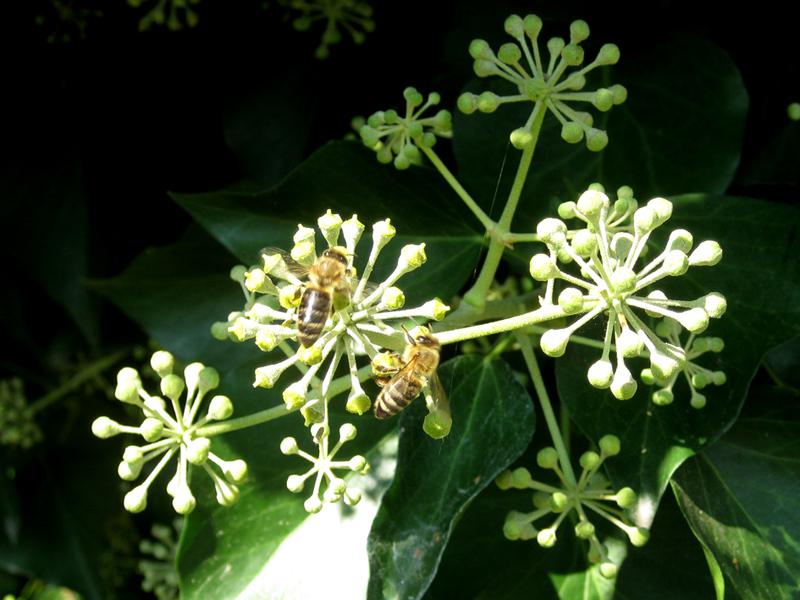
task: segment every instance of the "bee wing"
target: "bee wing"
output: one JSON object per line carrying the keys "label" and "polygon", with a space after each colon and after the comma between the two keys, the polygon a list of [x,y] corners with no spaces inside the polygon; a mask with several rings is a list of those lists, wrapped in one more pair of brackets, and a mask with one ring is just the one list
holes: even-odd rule
{"label": "bee wing", "polygon": [[366,298],[370,296],[380,285],[380,284],[371,281],[367,281],[364,287],[362,294],[362,298]]}
{"label": "bee wing", "polygon": [[286,265],[289,272],[298,277],[303,277],[308,276],[309,268],[301,264],[292,258],[289,252],[277,247],[264,247],[259,252],[259,257],[277,254],[281,256]]}
{"label": "bee wing", "polygon": [[429,378],[428,384],[435,407],[445,407],[449,405],[448,397],[437,371]]}

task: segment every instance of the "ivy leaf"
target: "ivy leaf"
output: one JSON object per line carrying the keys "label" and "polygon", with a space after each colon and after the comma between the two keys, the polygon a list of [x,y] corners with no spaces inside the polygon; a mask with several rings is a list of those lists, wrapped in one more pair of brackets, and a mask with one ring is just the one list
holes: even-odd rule
{"label": "ivy leaf", "polygon": [[[721,319],[712,321],[707,334],[724,338],[727,347],[720,355],[705,355],[697,361],[711,369],[724,369],[728,382],[722,387],[709,386],[702,391],[707,397],[707,406],[699,411],[690,407],[688,386],[681,380],[675,389],[675,401],[669,406],[656,406],[650,400],[651,389],[641,385],[633,400],[618,402],[606,391],[594,390],[586,380],[587,367],[599,357],[599,350],[571,345],[565,358],[557,362],[558,390],[575,422],[590,438],[597,440],[606,433],[618,434],[622,442],[622,453],[607,465],[615,484],[632,486],[641,498],[639,519],[642,525],[648,525],[669,479],[682,462],[724,433],[737,417],[752,377],[766,350],[797,334],[800,321],[800,239],[796,236],[797,210],[777,204],[744,198],[698,195],[685,195],[673,198],[674,210],[669,229],[683,227],[693,233],[696,243],[706,239],[718,240],[725,252],[722,261],[712,268],[693,268],[685,275],[663,283],[668,297],[694,299],[710,291],[720,291],[728,300],[728,311]],[[631,361],[629,368],[635,372],[646,365],[643,361]]]}
{"label": "ivy leaf", "polygon": [[797,186],[800,182],[800,158],[796,149],[800,146],[800,122],[788,122],[766,145],[763,149],[746,164],[742,165],[741,172],[737,177],[737,183],[747,186],[774,185]]}
{"label": "ivy leaf", "polygon": [[[641,56],[623,56],[619,64],[601,72],[596,85],[587,85],[587,90],[618,83],[628,88],[628,100],[607,113],[599,113],[588,104],[576,108],[592,112],[597,126],[607,131],[610,140],[607,148],[598,154],[588,151],[583,143],[569,145],[560,138],[560,123],[548,112],[519,209],[530,216],[542,216],[548,203],[575,199],[591,182],[600,182],[610,190],[628,184],[643,198],[694,191],[720,194],[729,186],[738,164],[748,103],[747,94],[736,66],[724,51],[707,41],[692,37],[678,37],[665,41]],[[509,190],[520,152],[509,145],[507,134],[524,124],[533,107],[529,102],[502,107],[492,114],[455,115],[454,148],[462,181],[485,208],[489,206],[498,190],[501,198]],[[470,85],[472,91],[488,89],[485,82]],[[506,94],[510,88],[496,91]]]}
{"label": "ivy leaf", "polygon": [[[724,576],[727,588],[741,598],[786,599],[795,598],[800,585],[800,525],[797,518],[800,505],[800,421],[795,398],[790,408],[775,414],[741,418],[725,436],[701,454],[686,462],[675,475],[673,487],[682,510],[697,537],[713,556]],[[771,394],[755,393],[750,400],[759,405],[768,404]]]}
{"label": "ivy leaf", "polygon": [[329,208],[346,219],[355,212],[367,228],[358,249],[357,266],[363,265],[369,253],[371,223],[390,217],[397,230],[397,237],[384,250],[375,269],[374,280],[385,277],[393,268],[403,244],[425,242],[428,261],[425,266],[404,277],[401,282],[409,303],[426,301],[436,294],[446,299],[457,292],[475,268],[478,253],[483,243],[483,234],[471,225],[474,220],[439,176],[429,169],[413,168],[403,172],[377,162],[373,152],[357,144],[346,142],[334,142],[326,145],[296,169],[275,188],[265,191],[247,192],[228,190],[210,193],[172,196],[213,236],[247,265],[257,261],[258,251],[267,245],[289,249],[298,223],[315,227],[317,218]]}
{"label": "ivy leaf", "polygon": [[459,356],[443,364],[439,372],[450,399],[453,415],[453,427],[450,435],[442,440],[432,440],[422,431],[421,422],[425,412],[424,402],[419,401],[404,412],[400,426],[400,442],[395,480],[384,497],[373,525],[369,540],[370,569],[369,598],[421,598],[433,579],[454,525],[468,503],[526,448],[533,434],[535,417],[530,397],[516,380],[509,366],[503,361],[488,361],[472,356]]}

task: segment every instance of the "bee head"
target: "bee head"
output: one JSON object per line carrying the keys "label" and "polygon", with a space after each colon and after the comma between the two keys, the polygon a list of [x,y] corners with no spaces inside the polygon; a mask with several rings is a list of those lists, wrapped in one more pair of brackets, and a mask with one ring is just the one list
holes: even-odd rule
{"label": "bee head", "polygon": [[417,326],[409,332],[403,328],[406,334],[409,344],[419,345],[429,347],[439,347],[440,345],[437,339],[432,334],[430,328],[423,326]]}
{"label": "bee head", "polygon": [[346,266],[348,263],[348,254],[346,248],[339,246],[334,246],[325,250],[322,254],[324,257],[338,261]]}

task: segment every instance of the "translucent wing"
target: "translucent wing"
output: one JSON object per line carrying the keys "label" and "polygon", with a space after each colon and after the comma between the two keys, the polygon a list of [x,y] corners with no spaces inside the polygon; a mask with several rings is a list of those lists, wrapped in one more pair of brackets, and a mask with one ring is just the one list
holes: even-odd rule
{"label": "translucent wing", "polygon": [[259,257],[268,256],[276,254],[282,257],[290,273],[298,277],[303,277],[308,276],[309,268],[301,264],[292,258],[289,252],[277,247],[264,247],[259,252]]}
{"label": "translucent wing", "polygon": [[433,402],[433,408],[442,409],[449,407],[449,401],[447,395],[437,371],[432,375],[429,379],[428,384]]}

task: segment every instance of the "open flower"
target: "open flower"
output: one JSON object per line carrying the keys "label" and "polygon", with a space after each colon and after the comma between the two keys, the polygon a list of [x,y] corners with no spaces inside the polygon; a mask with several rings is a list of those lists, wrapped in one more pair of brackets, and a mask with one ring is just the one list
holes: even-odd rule
{"label": "open flower", "polygon": [[[630,188],[621,188],[613,205],[599,186],[593,186],[575,202],[563,203],[558,210],[564,219],[577,218],[585,224],[583,228],[571,230],[560,219],[548,218],[537,224],[537,234],[549,251],[532,257],[529,270],[535,280],[547,282],[542,305],[557,303],[565,312],[578,317],[566,327],[545,331],[540,340],[541,349],[550,356],[563,356],[571,336],[583,326],[599,315],[608,315],[602,355],[588,370],[588,379],[593,386],[604,389],[608,387],[616,398],[623,400],[633,397],[638,386],[624,359],[640,356],[648,358],[653,379],[671,385],[679,372],[688,369],[690,377],[698,367],[687,367],[687,348],[677,343],[674,327],[681,327],[694,336],[708,328],[710,318],[720,318],[726,310],[726,301],[720,293],[712,292],[693,300],[669,299],[663,291],[651,287],[666,278],[681,276],[691,267],[712,266],[721,259],[722,251],[717,241],[704,241],[693,249],[693,236],[683,228],[672,231],[662,252],[640,265],[651,233],[671,217],[673,203],[663,198],[655,198],[639,208]],[[647,324],[645,315],[654,319],[670,320],[669,335],[664,336]],[[555,298],[555,280],[560,280],[568,284]],[[565,271],[566,264],[575,264],[579,270],[578,276]],[[616,360],[610,361],[613,340]],[[701,408],[700,402],[692,402],[693,407]]]}
{"label": "open flower", "polygon": [[594,60],[584,66],[584,51],[581,45],[589,36],[589,28],[585,21],[578,20],[571,23],[569,43],[559,37],[550,38],[546,44],[548,56],[543,56],[538,43],[543,23],[537,15],[529,14],[523,18],[513,14],[505,20],[505,31],[516,41],[503,44],[495,53],[484,39],[474,39],[468,49],[474,61],[474,72],[481,78],[497,76],[511,83],[515,89],[513,94],[499,95],[487,90],[479,94],[465,93],[458,98],[458,107],[463,113],[493,112],[504,103],[532,102],[534,106],[526,123],[512,132],[510,138],[513,145],[519,149],[527,148],[535,138],[534,132],[541,124],[545,112],[549,110],[562,125],[561,137],[569,143],[577,143],[584,139],[588,150],[601,151],[608,143],[607,133],[594,127],[591,113],[571,108],[571,102],[585,102],[604,113],[627,99],[627,90],[619,84],[590,91],[581,91],[586,85],[586,74],[601,66],[617,64],[620,56],[619,48],[613,44],[603,44]]}
{"label": "open flower", "polygon": [[214,483],[217,501],[224,506],[232,505],[239,497],[238,485],[247,477],[247,464],[241,459],[226,461],[212,452],[210,437],[204,433],[203,426],[208,422],[228,419],[234,413],[231,401],[227,396],[215,395],[209,402],[204,414],[199,413],[206,395],[219,385],[219,376],[216,370],[198,363],[191,363],[184,370],[183,377],[173,373],[174,359],[168,352],[160,351],[153,354],[150,365],[161,378],[160,391],[169,401],[169,405],[162,396],[152,395],[145,390],[138,372],[128,366],[118,373],[115,397],[122,402],[134,405],[140,409],[145,419],[137,426],[123,425],[107,417],[99,417],[92,423],[92,431],[97,437],[105,439],[121,433],[140,435],[145,444],[126,446],[118,471],[119,476],[126,481],[136,481],[147,462],[158,460],[143,482],[127,493],[124,499],[124,507],[131,512],[142,512],[146,507],[149,487],[174,457],[177,463],[176,472],[167,485],[167,492],[173,499],[173,508],[180,514],[187,514],[195,508],[196,500],[190,489],[190,465],[201,467]]}

